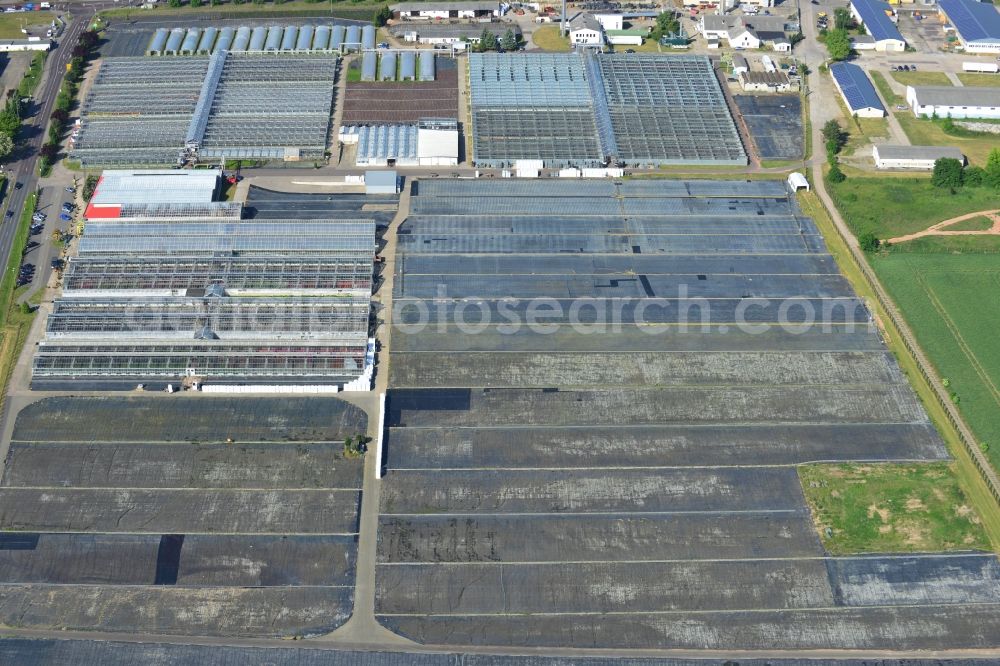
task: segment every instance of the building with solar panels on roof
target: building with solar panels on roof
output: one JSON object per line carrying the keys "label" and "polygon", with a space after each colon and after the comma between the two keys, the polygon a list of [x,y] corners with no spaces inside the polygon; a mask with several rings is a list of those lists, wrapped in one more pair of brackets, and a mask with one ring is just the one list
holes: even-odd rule
{"label": "building with solar panels on roof", "polygon": [[866,31],[872,38],[874,45],[874,50],[880,52],[903,52],[907,43],[891,17],[894,13],[889,4],[881,0],[851,0],[850,9],[852,16],[863,25]]}
{"label": "building with solar panels on roof", "polygon": [[859,117],[880,118],[886,116],[886,111],[871,81],[862,68],[851,63],[843,62],[832,63],[829,69],[837,89],[840,93],[846,104],[850,113]]}
{"label": "building with solar panels on roof", "polygon": [[946,31],[954,30],[966,51],[974,53],[1000,53],[1000,13],[994,5],[988,2],[978,2],[974,0],[939,0],[938,7],[940,15],[946,20]]}

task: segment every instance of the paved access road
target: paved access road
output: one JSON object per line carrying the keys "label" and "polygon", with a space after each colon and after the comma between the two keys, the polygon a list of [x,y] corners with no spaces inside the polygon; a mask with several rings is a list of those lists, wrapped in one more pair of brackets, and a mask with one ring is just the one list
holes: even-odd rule
{"label": "paved access road", "polygon": [[[17,159],[7,164],[8,196],[0,212],[4,216],[0,225],[0,260],[3,264],[3,270],[16,271],[19,265],[11,263],[8,267],[7,262],[16,233],[21,211],[29,194],[35,191],[38,182],[37,165],[39,150],[45,138],[46,124],[58,93],[66,66],[70,59],[73,46],[88,24],[95,11],[93,7],[82,5],[55,48],[48,56],[41,84],[34,97],[34,113],[23,125],[22,134],[28,137],[16,147]],[[7,209],[15,212],[10,218],[5,217]],[[22,188],[16,189],[15,183],[22,183]],[[38,266],[40,272],[44,267]]]}

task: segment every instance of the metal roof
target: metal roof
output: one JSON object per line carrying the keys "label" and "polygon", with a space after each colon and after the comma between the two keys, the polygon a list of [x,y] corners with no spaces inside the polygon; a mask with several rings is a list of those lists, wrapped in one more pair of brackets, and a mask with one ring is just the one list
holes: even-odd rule
{"label": "metal roof", "polygon": [[488,0],[463,0],[454,2],[404,2],[395,4],[390,7],[394,11],[424,11],[428,12],[435,11],[490,11],[494,12],[499,10],[499,2]]}
{"label": "metal roof", "polygon": [[852,112],[867,108],[872,108],[886,111],[876,92],[874,87],[865,73],[859,66],[845,62],[838,62],[832,64],[829,68],[849,108]]}
{"label": "metal roof", "polygon": [[414,125],[380,125],[376,126],[345,127],[343,133],[358,134],[357,161],[369,160],[404,159],[415,160],[417,156],[418,128]]}
{"label": "metal roof", "polygon": [[887,40],[896,40],[906,42],[896,26],[886,13],[891,10],[888,4],[880,0],[851,0],[853,8],[860,15],[866,31],[878,41]]}
{"label": "metal roof", "polygon": [[220,172],[216,170],[170,170],[109,170],[105,171],[96,188],[90,204],[97,205],[140,203],[202,203],[212,201],[217,185]]}
{"label": "metal roof", "polygon": [[993,4],[971,0],[939,0],[939,6],[954,26],[964,41],[1000,41],[1000,13]]}
{"label": "metal roof", "polygon": [[926,146],[881,144],[874,147],[880,159],[912,159],[919,160],[949,158],[964,160],[964,156],[959,148],[948,146]]}
{"label": "metal roof", "polygon": [[915,92],[916,100],[919,105],[928,105],[954,107],[958,106],[973,107],[1000,107],[1000,88],[967,86],[963,87],[939,86],[912,86]]}

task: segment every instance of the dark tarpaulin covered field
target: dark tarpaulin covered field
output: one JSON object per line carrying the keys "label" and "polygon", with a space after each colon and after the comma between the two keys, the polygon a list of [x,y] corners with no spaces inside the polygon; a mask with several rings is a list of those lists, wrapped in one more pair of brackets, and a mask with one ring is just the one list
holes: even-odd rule
{"label": "dark tarpaulin covered field", "polygon": [[[948,458],[943,444],[847,282],[841,277],[812,221],[802,217],[781,183],[643,181],[511,182],[434,181],[417,183],[411,217],[402,224],[394,285],[395,311],[378,552],[376,612],[381,624],[419,643],[528,647],[747,649],[940,649],[1000,646],[1000,567],[994,554],[966,553],[832,557],[822,547],[804,499],[795,465],[818,461],[928,461]],[[827,316],[826,325],[786,327],[789,300]],[[530,310],[540,299],[549,305],[542,326],[527,326]],[[685,311],[696,302],[709,319]]]}

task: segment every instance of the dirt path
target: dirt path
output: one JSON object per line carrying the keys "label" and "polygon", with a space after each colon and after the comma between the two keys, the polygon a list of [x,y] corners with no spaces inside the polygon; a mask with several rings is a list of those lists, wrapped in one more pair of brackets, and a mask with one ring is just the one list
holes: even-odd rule
{"label": "dirt path", "polygon": [[[989,210],[970,213],[937,223],[922,231],[894,238],[888,239],[888,243],[899,243],[927,236],[966,235],[1000,235],[1000,210]],[[992,220],[993,224],[989,229],[978,231],[973,230],[967,231],[948,231],[943,229],[947,226],[970,219],[983,216]]]}

